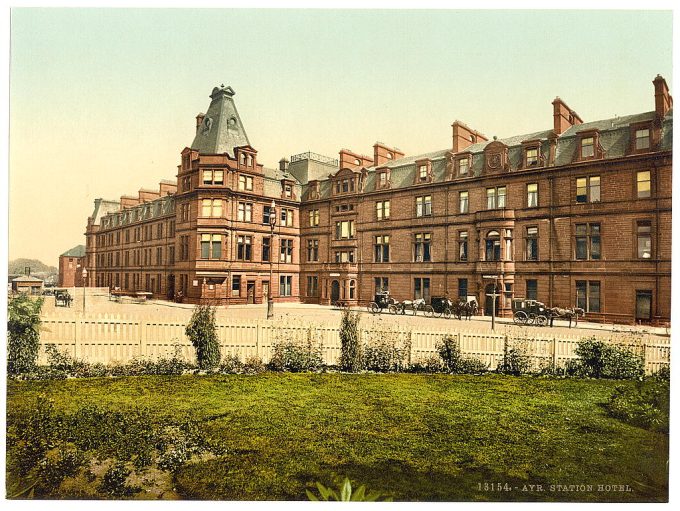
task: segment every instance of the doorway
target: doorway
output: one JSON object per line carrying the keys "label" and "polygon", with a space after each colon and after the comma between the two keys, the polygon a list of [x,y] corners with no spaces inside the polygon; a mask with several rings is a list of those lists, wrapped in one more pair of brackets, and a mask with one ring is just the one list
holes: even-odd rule
{"label": "doorway", "polygon": [[340,297],[340,285],[338,281],[337,280],[333,280],[331,284],[331,304],[335,303],[335,302],[339,301]]}
{"label": "doorway", "polygon": [[263,281],[262,284],[262,296],[264,301],[267,301],[269,298],[269,281]]}
{"label": "doorway", "polygon": [[635,317],[636,321],[648,321],[651,319],[652,309],[652,291],[636,291],[636,306]]}
{"label": "doorway", "polygon": [[253,281],[248,281],[247,284],[247,304],[254,304],[255,302],[255,282]]}

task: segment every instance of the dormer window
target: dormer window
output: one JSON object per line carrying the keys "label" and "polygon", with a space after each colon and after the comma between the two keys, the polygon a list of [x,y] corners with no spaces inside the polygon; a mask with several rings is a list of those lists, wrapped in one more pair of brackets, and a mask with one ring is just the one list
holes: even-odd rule
{"label": "dormer window", "polygon": [[293,189],[292,185],[288,184],[285,184],[284,187],[284,197],[287,198],[292,198],[293,190]]}
{"label": "dormer window", "polygon": [[537,166],[539,162],[538,153],[538,148],[528,148],[526,151],[526,161],[527,167],[536,166]]}
{"label": "dormer window", "polygon": [[581,139],[581,158],[588,158],[593,157],[595,153],[594,150],[594,137],[585,137]]}
{"label": "dormer window", "polygon": [[469,171],[469,158],[465,157],[466,158],[459,159],[458,162],[458,175],[460,176],[464,176],[468,175]]}
{"label": "dormer window", "polygon": [[431,162],[428,158],[424,160],[416,161],[416,171],[414,179],[414,184],[432,182],[432,169]]}
{"label": "dormer window", "polygon": [[375,185],[376,189],[386,189],[391,187],[390,179],[390,169],[383,169],[376,171],[376,181]]}
{"label": "dormer window", "polygon": [[635,130],[635,149],[639,150],[650,149],[650,131],[648,127],[643,129],[639,129]]}

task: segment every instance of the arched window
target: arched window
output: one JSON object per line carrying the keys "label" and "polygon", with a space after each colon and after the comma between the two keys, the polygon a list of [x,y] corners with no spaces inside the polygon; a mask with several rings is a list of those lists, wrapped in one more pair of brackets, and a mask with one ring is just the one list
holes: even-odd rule
{"label": "arched window", "polygon": [[246,165],[246,157],[245,153],[240,153],[240,161],[241,165]]}
{"label": "arched window", "polygon": [[485,258],[486,261],[499,261],[501,258],[501,242],[500,235],[498,231],[493,230],[488,232],[486,239],[486,243]]}
{"label": "arched window", "polygon": [[356,281],[354,280],[350,280],[349,283],[349,299],[354,299],[355,297],[355,293]]}

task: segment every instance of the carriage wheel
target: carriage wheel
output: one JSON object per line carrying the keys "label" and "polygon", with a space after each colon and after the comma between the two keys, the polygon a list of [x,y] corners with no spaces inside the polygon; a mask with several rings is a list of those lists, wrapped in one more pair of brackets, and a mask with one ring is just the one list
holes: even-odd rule
{"label": "carriage wheel", "polygon": [[450,319],[452,314],[451,310],[449,308],[445,308],[443,312],[443,315],[445,319]]}
{"label": "carriage wheel", "polygon": [[392,304],[390,306],[389,304],[388,310],[391,314],[395,314],[396,315],[399,311],[398,307],[396,305]]}
{"label": "carriage wheel", "polygon": [[539,326],[543,326],[547,325],[548,321],[547,317],[543,315],[538,315],[535,319],[535,324]]}
{"label": "carriage wheel", "polygon": [[532,313],[531,312],[528,316],[527,324],[531,325],[532,323],[533,325],[536,320],[536,314]]}
{"label": "carriage wheel", "polygon": [[444,311],[442,310],[438,311],[434,311],[434,316],[438,318],[439,318],[443,315]]}
{"label": "carriage wheel", "polygon": [[375,314],[380,312],[380,309],[377,303],[375,302],[370,302],[367,308],[370,313]]}
{"label": "carriage wheel", "polygon": [[514,323],[518,325],[523,325],[527,324],[528,318],[527,314],[523,311],[516,311],[514,315]]}
{"label": "carriage wheel", "polygon": [[424,306],[424,315],[427,317],[433,317],[434,315],[434,309],[431,305],[428,305]]}

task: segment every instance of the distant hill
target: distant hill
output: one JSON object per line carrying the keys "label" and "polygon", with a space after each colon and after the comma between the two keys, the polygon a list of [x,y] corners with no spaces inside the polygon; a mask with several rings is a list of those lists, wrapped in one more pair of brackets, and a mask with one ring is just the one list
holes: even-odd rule
{"label": "distant hill", "polygon": [[9,262],[9,275],[24,274],[25,267],[30,267],[31,274],[39,273],[54,274],[58,274],[58,268],[47,265],[38,260],[33,259],[19,258]]}

